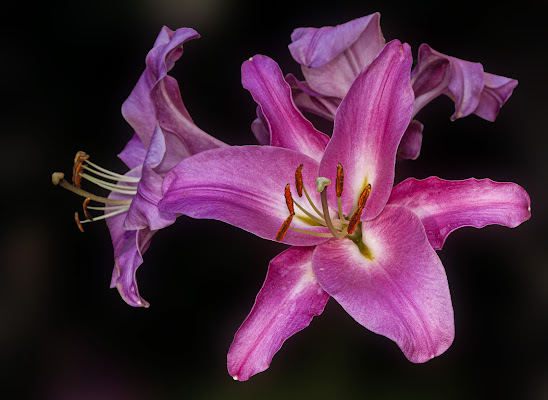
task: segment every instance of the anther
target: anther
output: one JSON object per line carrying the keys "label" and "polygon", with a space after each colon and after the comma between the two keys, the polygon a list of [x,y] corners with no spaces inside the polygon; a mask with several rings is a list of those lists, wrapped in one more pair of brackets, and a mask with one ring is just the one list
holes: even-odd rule
{"label": "anther", "polygon": [[302,172],[303,164],[300,164],[297,168],[295,174],[295,181],[297,192],[299,197],[302,197],[303,191],[303,183]]}
{"label": "anther", "polygon": [[285,188],[285,197],[287,206],[290,213],[290,214],[294,214],[294,207],[293,200],[291,194],[290,188],[290,184],[287,184]]}
{"label": "anther", "polygon": [[360,221],[361,215],[371,191],[371,186],[369,183],[364,189],[360,195],[358,202],[358,206],[351,218],[348,227],[348,234],[352,234],[355,229]]}
{"label": "anther", "polygon": [[90,220],[93,220],[93,217],[89,214],[88,209],[88,205],[91,199],[90,197],[89,197],[85,199],[83,203],[83,212],[86,218]]}
{"label": "anther", "polygon": [[75,220],[76,223],[78,227],[81,232],[84,232],[84,230],[81,222],[79,218],[78,212],[75,212],[74,216]]}
{"label": "anther", "polygon": [[336,187],[336,193],[337,197],[341,197],[343,189],[344,172],[343,167],[341,163],[338,163],[337,168]]}
{"label": "anther", "polygon": [[80,171],[81,171],[83,163],[89,158],[89,155],[82,151],[78,151],[75,156],[73,168],[73,174],[72,179],[73,183],[76,187],[80,187],[81,179]]}
{"label": "anther", "polygon": [[289,229],[290,225],[295,214],[293,211],[284,222],[279,230],[276,235],[276,241],[282,241],[286,234]]}

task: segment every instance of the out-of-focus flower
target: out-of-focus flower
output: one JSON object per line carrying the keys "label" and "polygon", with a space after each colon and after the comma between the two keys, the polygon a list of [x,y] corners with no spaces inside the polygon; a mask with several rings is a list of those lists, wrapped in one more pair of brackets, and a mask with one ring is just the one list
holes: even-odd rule
{"label": "out-of-focus flower", "polygon": [[[122,107],[122,115],[136,132],[119,156],[130,169],[126,174],[119,174],[105,169],[90,161],[87,154],[80,152],[76,155],[73,170],[73,183],[66,182],[62,173],[54,173],[53,182],[84,197],[83,211],[86,219],[81,221],[77,212],[75,218],[79,228],[83,231],[82,224],[99,220],[106,219],[113,243],[115,263],[110,287],[116,287],[125,301],[132,306],[148,308],[148,304],[139,294],[136,278],[136,271],[143,261],[142,256],[147,249],[155,232],[173,223],[176,218],[176,214],[158,211],[158,203],[162,196],[161,188],[163,179],[167,172],[181,160],[205,150],[227,146],[203,131],[195,125],[183,103],[177,81],[167,74],[182,55],[184,42],[200,37],[194,29],[182,28],[175,31],[163,27],[146,59],[146,67],[132,92]],[[83,178],[111,192],[107,197],[98,196],[80,188]],[[95,217],[91,215],[94,210],[104,213]]]}

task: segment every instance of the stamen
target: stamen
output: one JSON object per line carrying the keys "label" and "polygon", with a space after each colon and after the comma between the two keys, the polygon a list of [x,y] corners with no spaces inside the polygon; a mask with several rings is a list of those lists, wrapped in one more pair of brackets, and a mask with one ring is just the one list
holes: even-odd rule
{"label": "stamen", "polygon": [[75,156],[74,161],[72,179],[73,183],[76,187],[80,187],[81,181],[80,170],[81,172],[83,162],[87,160],[89,157],[89,155],[82,151],[78,151]]}
{"label": "stamen", "polygon": [[302,229],[291,227],[288,228],[291,229],[291,230],[302,233],[320,237],[326,237],[330,238],[334,236],[330,233],[328,233],[316,232]]}
{"label": "stamen", "polygon": [[[83,165],[83,167],[82,168],[98,176],[100,176],[107,179],[118,182],[137,183],[139,182],[140,178],[134,177],[128,177],[121,175],[117,176],[106,174],[108,173],[103,173],[92,168],[87,165]],[[114,174],[117,175],[119,174]]]}
{"label": "stamen", "polygon": [[290,214],[294,214],[294,210],[293,201],[291,194],[290,188],[290,184],[287,184],[285,188],[285,197],[287,206],[290,213]]}
{"label": "stamen", "polygon": [[324,226],[326,226],[326,224],[323,220],[323,219],[321,220],[311,213],[302,207],[297,201],[293,200],[294,204],[304,213],[310,218],[316,222]]}
{"label": "stamen", "polygon": [[351,218],[348,227],[348,234],[352,234],[357,226],[360,220],[361,215],[371,191],[371,186],[369,183],[364,189],[360,195],[358,202],[358,206]]}
{"label": "stamen", "polygon": [[101,187],[111,191],[123,194],[135,195],[137,192],[137,188],[135,187],[120,185],[114,184],[107,182],[101,181],[101,180],[87,174],[80,174],[81,178],[84,178],[93,183]]}
{"label": "stamen", "polygon": [[338,163],[337,167],[336,188],[336,195],[337,197],[341,197],[343,189],[344,173],[343,167],[341,163]]}
{"label": "stamen", "polygon": [[88,209],[88,205],[91,199],[89,197],[85,199],[83,203],[83,210],[84,214],[87,219],[93,219],[93,217],[89,214]]}
{"label": "stamen", "polygon": [[84,232],[84,230],[81,222],[79,218],[78,212],[75,212],[74,216],[75,220],[76,223],[78,227],[81,232]]}
{"label": "stamen", "polygon": [[339,218],[344,221],[344,214],[342,210],[342,204],[341,197],[343,189],[344,173],[343,167],[341,163],[338,163],[337,168],[336,189],[336,191],[338,207]]}
{"label": "stamen", "polygon": [[282,241],[285,236],[287,232],[290,227],[290,225],[295,214],[293,211],[284,222],[279,230],[276,235],[276,241]]}
{"label": "stamen", "polygon": [[134,177],[128,177],[124,175],[118,174],[116,173],[101,167],[98,165],[88,160],[86,160],[87,164],[91,165],[92,166],[96,169],[108,174],[114,178],[119,181],[126,180],[129,182],[135,182],[135,183],[139,182],[140,178]]}
{"label": "stamen", "polygon": [[300,164],[297,168],[295,174],[295,180],[297,192],[299,197],[302,197],[303,189],[303,183],[302,172],[303,164]]}

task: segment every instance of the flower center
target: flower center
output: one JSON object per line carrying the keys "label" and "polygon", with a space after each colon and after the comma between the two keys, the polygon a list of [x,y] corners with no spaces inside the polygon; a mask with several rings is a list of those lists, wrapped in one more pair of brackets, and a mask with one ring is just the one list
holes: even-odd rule
{"label": "flower center", "polygon": [[[80,231],[84,231],[82,224],[96,221],[108,218],[128,211],[130,205],[133,197],[137,192],[137,184],[141,178],[121,175],[99,166],[89,161],[89,155],[81,151],[76,153],[74,160],[72,179],[72,184],[65,180],[63,172],[56,172],[52,174],[52,183],[79,195],[85,198],[83,205],[83,212],[86,219],[80,220],[79,213],[75,212],[74,218]],[[81,184],[82,178],[90,182],[113,193],[117,193],[132,197],[127,199],[113,199],[96,195],[81,188]],[[105,214],[93,217],[89,210],[102,211]],[[100,206],[95,205],[89,206],[90,202],[98,203]]]}
{"label": "flower center", "polygon": [[[297,167],[295,174],[295,184],[299,198],[304,193],[311,207],[317,215],[308,211],[292,198],[290,184],[286,185],[284,194],[290,215],[283,223],[276,236],[276,241],[281,241],[285,236],[289,229],[302,233],[318,236],[327,237],[334,237],[338,239],[347,238],[355,240],[358,233],[353,234],[360,221],[361,215],[371,191],[371,185],[367,184],[360,195],[356,206],[352,208],[354,210],[349,217],[343,213],[341,197],[343,192],[344,172],[342,164],[337,164],[336,192],[338,207],[338,218],[331,218],[327,197],[327,188],[331,183],[330,179],[323,177],[316,178],[316,189],[320,194],[322,206],[321,212],[311,199],[304,185],[302,175],[302,164]],[[302,212],[314,222],[328,228],[330,233],[320,233],[291,227],[291,223],[295,214],[294,205],[298,207]],[[358,230],[360,238],[362,231]]]}

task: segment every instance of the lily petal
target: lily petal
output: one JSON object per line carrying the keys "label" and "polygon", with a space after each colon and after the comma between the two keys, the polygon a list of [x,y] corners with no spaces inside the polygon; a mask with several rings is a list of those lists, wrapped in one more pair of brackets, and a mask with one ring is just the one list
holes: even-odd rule
{"label": "lily petal", "polygon": [[[124,225],[124,229],[129,230],[137,230],[148,228],[152,230],[158,230],[174,223],[176,219],[176,214],[158,211],[158,203],[162,197],[162,187],[163,177],[168,170],[177,162],[186,157],[187,151],[175,135],[171,134],[165,135],[159,126],[157,126],[149,146],[148,152],[142,168],[142,175],[137,187],[137,193],[133,198]],[[167,151],[169,147],[172,151]]]}
{"label": "lily petal", "polygon": [[270,134],[270,142],[271,146],[281,147],[301,152],[314,159],[319,161],[329,140],[328,136],[315,129],[310,121],[308,121],[296,107],[292,99],[290,86],[285,80],[279,67],[276,62],[265,56],[257,55],[242,64],[242,85],[249,90],[255,100],[260,106],[265,119],[268,123]]}
{"label": "lily petal", "polygon": [[413,116],[428,103],[441,94],[445,94],[455,102],[455,112],[451,118],[453,120],[467,116],[473,113],[489,121],[494,121],[501,107],[508,99],[517,84],[516,80],[483,72],[483,66],[479,63],[466,61],[437,52],[426,44],[422,44],[419,49],[418,56],[418,61],[412,73],[412,83],[416,98],[413,112]]}
{"label": "lily petal", "polygon": [[341,25],[318,28],[297,28],[291,35],[292,42],[288,47],[294,59],[300,64],[304,76],[311,89],[325,96],[343,98],[353,82],[355,77],[375,58],[385,44],[380,27],[380,13],[376,13],[350,21]]}
{"label": "lily petal", "polygon": [[[239,227],[263,238],[274,240],[277,232],[289,214],[284,195],[284,189],[287,183],[293,182],[296,167],[303,163],[303,180],[306,187],[310,188],[315,187],[315,180],[318,163],[305,155],[294,151],[277,147],[245,146],[210,150],[183,160],[166,175],[163,187],[164,197],[159,205],[160,211],[185,214],[193,218],[216,219]],[[294,245],[311,245],[323,242],[328,238],[294,232],[290,229],[282,242]],[[295,207],[296,214],[291,226],[297,228],[326,233],[327,229],[312,223],[300,210]],[[314,190],[308,191],[315,204],[321,204],[318,193]],[[314,212],[304,201],[300,200],[300,204],[308,210]]]}
{"label": "lily petal", "polygon": [[312,270],[312,262],[313,247],[292,247],[276,257],[270,262],[267,277],[257,297],[250,313],[236,333],[234,339],[227,356],[228,371],[236,380],[245,381],[251,376],[267,369],[274,355],[281,347],[284,341],[309,325],[313,317],[321,314],[330,296],[319,286]]}
{"label": "lily petal", "polygon": [[484,73],[485,85],[480,97],[478,105],[473,113],[486,120],[493,122],[496,118],[500,109],[506,102],[512,94],[513,90],[517,85],[519,81],[512,79],[488,73]]}
{"label": "lily petal", "polygon": [[[142,255],[148,248],[151,239],[155,231],[145,228],[142,230],[124,230],[124,224],[126,217],[126,212],[106,219],[106,221],[112,240],[114,251],[114,258],[115,262],[110,287],[112,288],[116,287],[124,301],[128,304],[134,307],[148,307],[149,305],[139,294],[136,276],[136,272],[143,261]],[[124,200],[131,199],[131,196],[112,192],[108,198],[119,200]],[[127,176],[137,177],[141,175],[141,168],[140,166],[126,173]]]}
{"label": "lily petal", "polygon": [[[188,41],[199,37],[199,34],[194,30],[190,28],[183,28],[173,31],[164,26],[161,31],[153,47],[146,57],[146,67],[135,87],[126,101],[122,104],[122,114],[126,120],[134,129],[139,136],[144,145],[148,147],[155,128],[157,123],[153,104],[149,96],[151,88],[168,73],[173,67],[176,60],[182,56],[182,44]],[[186,113],[185,117],[190,118],[185,108],[182,112]]]}
{"label": "lily petal", "polygon": [[146,156],[147,150],[137,134],[134,134],[121,153],[118,154],[118,157],[131,169],[135,168],[143,164]]}
{"label": "lily petal", "polygon": [[417,159],[420,154],[421,147],[422,143],[422,133],[424,126],[423,124],[416,120],[411,120],[402,138],[397,151],[397,159],[398,161],[406,159],[410,159],[413,160]]}
{"label": "lily petal", "polygon": [[441,249],[447,236],[453,231],[461,227],[468,226],[479,228],[492,224],[515,227],[530,218],[530,199],[526,191],[517,184],[495,182],[489,179],[480,180],[472,178],[460,181],[448,181],[433,176],[423,180],[409,178],[395,186],[388,203],[403,206],[414,212],[420,219],[426,231],[427,236],[433,248],[437,250]]}
{"label": "lily petal", "polygon": [[[334,132],[320,165],[319,175],[335,181],[336,165],[342,163],[344,170],[344,189],[342,195],[343,212],[349,213],[356,204],[361,193],[367,184],[371,184],[371,193],[363,212],[364,219],[376,218],[386,204],[393,186],[395,160],[399,143],[410,121],[413,102],[414,98],[410,83],[411,54],[409,45],[394,40],[386,45],[378,56],[364,72],[360,73],[339,107],[335,119]],[[336,204],[333,190],[330,204]]]}
{"label": "lily petal", "polygon": [[409,360],[416,363],[421,363],[441,354],[451,345],[454,337],[454,320],[448,284],[443,265],[429,243],[421,223],[417,216],[403,207],[388,205],[376,219],[362,222],[362,241],[365,247],[361,249],[349,239],[332,240],[316,247],[312,261],[314,273],[323,289],[328,293],[359,323],[368,329],[395,341]]}

